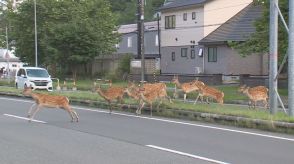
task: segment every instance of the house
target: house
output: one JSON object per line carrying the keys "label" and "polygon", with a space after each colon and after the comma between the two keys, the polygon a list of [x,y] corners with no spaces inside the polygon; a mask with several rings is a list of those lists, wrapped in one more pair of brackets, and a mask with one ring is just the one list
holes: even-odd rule
{"label": "house", "polygon": [[15,73],[19,68],[23,66],[23,63],[14,55],[12,51],[7,51],[7,49],[0,49],[0,69],[3,68],[4,72],[8,73],[12,76],[14,77]]}
{"label": "house", "polygon": [[[127,25],[122,25],[119,27],[117,32],[121,35],[120,41],[119,43],[115,45],[116,51],[112,54],[100,56],[95,58],[95,64],[93,64],[92,68],[93,72],[104,72],[115,71],[118,67],[120,57],[121,58],[125,55],[131,55],[133,59],[138,58],[137,34],[137,24],[129,24]],[[153,63],[153,61],[159,61],[159,46],[158,27],[158,23],[157,21],[154,21],[150,22],[145,22],[144,25],[145,30],[144,33],[144,50],[145,58],[147,62],[149,61]],[[136,65],[135,62],[134,65]]]}
{"label": "house", "polygon": [[[266,67],[266,58],[259,56],[251,56],[248,58],[241,58],[238,53],[229,47],[226,43],[229,41],[244,41],[249,35],[255,31],[253,23],[261,14],[262,10],[249,10],[253,7],[252,0],[176,0],[174,1],[170,1],[159,9],[161,13],[161,71],[164,74],[196,74],[200,73],[209,74],[241,74],[245,73],[256,74],[263,74],[267,72]],[[240,36],[239,40],[235,38],[232,40],[228,37],[223,37],[221,42],[213,42],[217,33],[221,33],[225,32],[228,34],[234,35],[232,32],[239,34]],[[227,28],[227,26],[232,27],[239,27],[246,24],[247,30],[240,32],[241,28]],[[249,13],[250,20],[248,21],[246,17]],[[237,24],[234,26],[230,24],[235,23]],[[256,12],[253,14],[249,12]],[[251,70],[247,69],[248,66]]]}
{"label": "house", "polygon": [[262,6],[255,6],[252,4],[250,4],[236,15],[232,18],[223,24],[218,28],[197,43],[204,46],[205,61],[207,61],[203,67],[204,72],[210,74],[216,74],[220,72],[223,74],[232,74],[236,75],[240,74],[263,75],[268,75],[268,61],[269,59],[267,54],[251,54],[246,57],[242,57],[237,51],[228,46],[228,42],[233,41],[242,42],[249,38],[251,34],[255,32],[255,28],[253,24],[256,19],[261,17],[262,13]]}

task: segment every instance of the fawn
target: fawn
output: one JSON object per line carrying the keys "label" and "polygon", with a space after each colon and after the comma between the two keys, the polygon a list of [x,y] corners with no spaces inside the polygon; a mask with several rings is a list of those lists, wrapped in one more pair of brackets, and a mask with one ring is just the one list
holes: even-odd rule
{"label": "fawn", "polygon": [[215,88],[202,84],[203,85],[198,85],[199,89],[199,94],[196,99],[194,103],[195,105],[196,103],[197,102],[199,97],[201,97],[201,101],[203,102],[203,98],[204,96],[207,97],[206,102],[209,103],[208,101],[208,97],[209,97],[216,100],[218,103],[223,104],[224,93],[221,91]]}
{"label": "fawn", "polygon": [[139,106],[136,111],[136,114],[141,114],[141,110],[144,106],[146,102],[149,104],[150,104],[151,111],[152,113],[152,106],[153,102],[159,99],[160,99],[160,104],[159,102],[158,106],[162,103],[162,99],[168,98],[170,102],[171,103],[172,103],[171,99],[167,94],[166,89],[166,85],[163,83],[147,83],[142,85],[144,86],[140,87],[137,86],[133,83],[129,83],[127,90],[126,88],[126,93],[131,97],[138,101],[139,101]]}
{"label": "fawn", "polygon": [[263,86],[251,87],[253,88],[248,87],[244,85],[237,90],[240,92],[244,94],[249,97],[249,101],[248,105],[250,109],[251,107],[255,109],[257,100],[258,101],[263,101],[265,108],[268,108],[268,88],[267,88]]}
{"label": "fawn", "polygon": [[111,103],[115,100],[117,100],[121,105],[122,103],[124,94],[126,89],[121,87],[115,87],[110,84],[110,88],[109,88],[106,90],[102,90],[99,84],[97,88],[96,85],[96,83],[94,83],[94,89],[92,91],[96,92],[103,98],[107,101],[109,105],[109,107],[110,113],[109,111],[110,115],[112,111],[112,107]]}
{"label": "fawn", "polygon": [[201,85],[203,84],[204,86],[204,83],[200,81],[196,80],[190,82],[184,83],[180,83],[179,80],[178,76],[174,76],[174,77],[171,82],[175,84],[176,84],[177,88],[179,88],[183,90],[184,94],[184,103],[186,100],[187,94],[194,91],[199,91],[199,86],[197,85]]}

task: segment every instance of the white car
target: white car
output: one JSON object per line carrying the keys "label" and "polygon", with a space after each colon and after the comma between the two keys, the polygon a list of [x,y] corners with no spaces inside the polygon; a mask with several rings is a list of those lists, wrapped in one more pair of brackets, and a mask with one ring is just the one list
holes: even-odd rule
{"label": "white car", "polygon": [[17,71],[15,79],[15,85],[17,89],[22,89],[25,87],[32,87],[33,90],[37,89],[41,89],[51,91],[53,90],[53,87],[51,78],[46,69],[37,67],[22,67]]}

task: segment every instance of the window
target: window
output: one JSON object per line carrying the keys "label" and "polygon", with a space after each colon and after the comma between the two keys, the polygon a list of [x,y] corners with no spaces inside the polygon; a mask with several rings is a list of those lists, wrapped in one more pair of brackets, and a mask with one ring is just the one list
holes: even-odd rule
{"label": "window", "polygon": [[128,47],[132,47],[132,37],[128,37],[128,44],[127,42],[128,46]]}
{"label": "window", "polygon": [[175,62],[175,52],[172,52],[171,57],[173,62],[174,60]]}
{"label": "window", "polygon": [[192,20],[195,20],[196,18],[196,12],[192,12]]}
{"label": "window", "polygon": [[186,21],[187,21],[187,13],[184,13],[183,16],[183,20]]}
{"label": "window", "polygon": [[181,48],[181,57],[187,57],[188,49],[186,48]]}
{"label": "window", "polygon": [[203,48],[200,48],[198,52],[198,56],[201,57],[203,57]]}
{"label": "window", "polygon": [[158,35],[156,35],[155,40],[155,46],[159,46],[159,39]]}
{"label": "window", "polygon": [[175,15],[171,15],[173,16],[165,16],[165,29],[174,29],[175,27],[176,20]]}
{"label": "window", "polygon": [[195,50],[193,48],[191,51],[191,59],[195,59]]}
{"label": "window", "polygon": [[209,47],[208,50],[208,62],[217,62],[217,48],[215,47]]}

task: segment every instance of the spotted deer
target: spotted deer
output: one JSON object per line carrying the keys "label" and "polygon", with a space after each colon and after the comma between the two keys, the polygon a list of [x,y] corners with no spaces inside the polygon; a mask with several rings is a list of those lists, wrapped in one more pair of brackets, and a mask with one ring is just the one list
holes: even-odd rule
{"label": "spotted deer", "polygon": [[184,103],[186,100],[187,94],[195,91],[195,92],[199,91],[199,86],[197,85],[204,85],[204,83],[200,81],[196,80],[190,82],[184,83],[180,83],[179,80],[178,76],[174,76],[174,77],[171,82],[172,83],[176,84],[176,87],[182,89],[182,90],[184,93]]}
{"label": "spotted deer", "polygon": [[128,95],[138,101],[139,101],[139,106],[136,111],[136,114],[141,114],[141,110],[147,102],[150,106],[151,111],[152,113],[152,105],[154,101],[160,100],[160,101],[157,107],[161,104],[163,99],[168,99],[170,103],[174,103],[170,100],[172,99],[167,95],[166,86],[164,83],[146,83],[141,87],[136,86],[134,83],[129,83],[128,87],[126,91]]}
{"label": "spotted deer", "polygon": [[70,107],[68,98],[64,96],[55,95],[51,95],[38,93],[33,93],[31,87],[25,87],[22,93],[26,96],[31,96],[35,101],[35,102],[31,107],[28,113],[28,117],[30,122],[31,122],[36,114],[41,108],[41,107],[56,108],[61,108],[67,111],[69,114],[71,118],[71,122],[73,122],[75,119],[77,123],[79,120],[78,114]]}
{"label": "spotted deer", "polygon": [[98,93],[102,98],[108,102],[110,113],[109,111],[110,115],[112,111],[112,107],[111,103],[116,100],[121,104],[122,104],[123,98],[125,92],[125,88],[121,87],[118,87],[112,86],[112,83],[110,83],[110,87],[108,89],[104,90],[102,90],[100,85],[99,84],[97,88],[96,85],[98,84],[94,83],[94,89],[92,89],[92,91]]}
{"label": "spotted deer", "polygon": [[249,108],[256,108],[256,103],[259,101],[263,101],[265,109],[266,108],[268,108],[268,88],[267,88],[264,86],[259,86],[250,88],[250,87],[243,85],[237,90],[240,92],[244,94],[249,97],[249,102],[248,104]]}
{"label": "spotted deer", "polygon": [[224,94],[223,92],[215,88],[202,84],[198,84],[199,90],[199,94],[196,99],[194,103],[195,104],[196,104],[200,96],[201,98],[202,103],[203,101],[203,97],[207,97],[206,102],[209,103],[208,100],[208,98],[211,98],[215,100],[220,104],[223,104]]}

